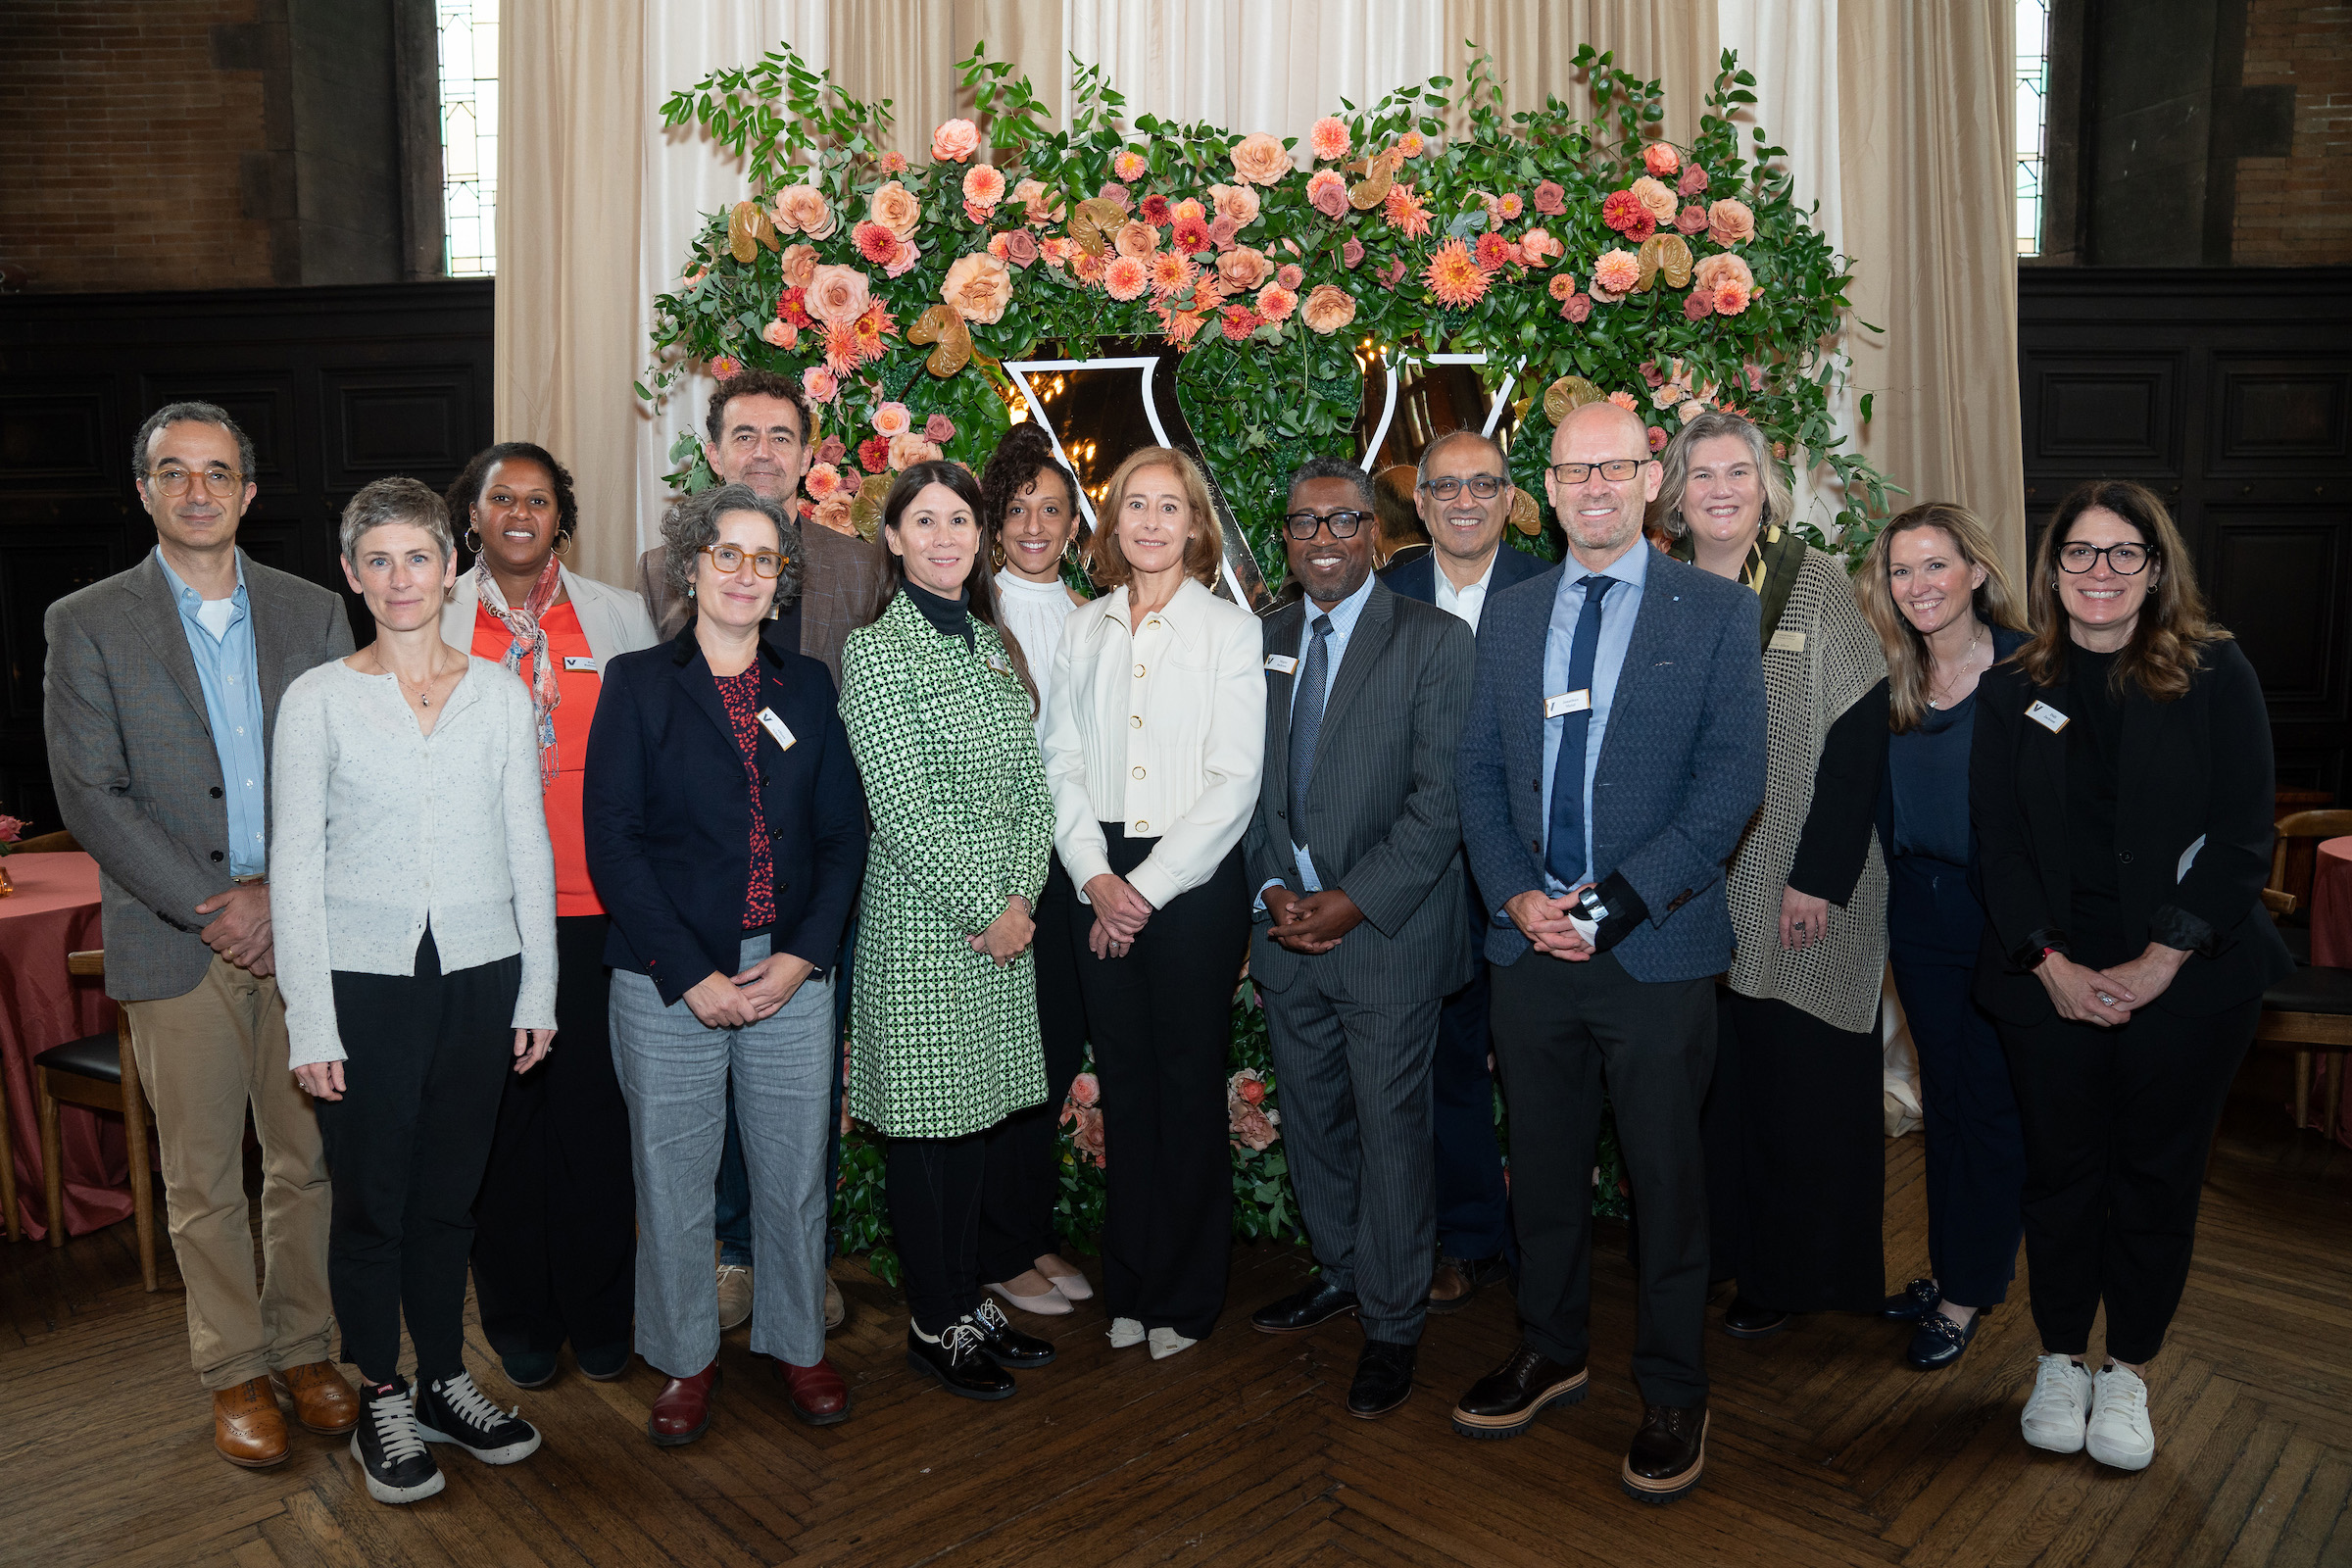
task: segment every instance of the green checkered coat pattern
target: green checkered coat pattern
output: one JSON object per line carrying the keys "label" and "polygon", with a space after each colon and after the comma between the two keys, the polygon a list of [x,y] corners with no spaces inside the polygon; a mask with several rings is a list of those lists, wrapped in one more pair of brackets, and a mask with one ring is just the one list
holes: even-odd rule
{"label": "green checkered coat pattern", "polygon": [[956,1137],[982,1130],[1048,1094],[1036,1005],[1034,956],[1027,953],[1002,968],[967,945],[1018,894],[1034,906],[1046,879],[1054,817],[1025,694],[996,630],[974,620],[976,650],[937,631],[902,593],[872,625],[851,634],[845,646],[840,710],[874,820],[853,981],[850,1104],[853,1115],[892,1137]]}

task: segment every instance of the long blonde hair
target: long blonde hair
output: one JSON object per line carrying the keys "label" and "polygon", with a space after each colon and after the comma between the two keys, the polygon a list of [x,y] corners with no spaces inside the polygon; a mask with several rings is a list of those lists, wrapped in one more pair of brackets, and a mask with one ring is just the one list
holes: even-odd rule
{"label": "long blonde hair", "polygon": [[1928,710],[1930,657],[1925,638],[1896,606],[1890,588],[1890,554],[1892,542],[1903,533],[1923,529],[1940,529],[1952,539],[1963,562],[1985,571],[1984,581],[1971,594],[1973,611],[1985,625],[2015,631],[2025,629],[2016,598],[1984,524],[1964,506],[1945,502],[1930,502],[1911,508],[1889,520],[1873,542],[1855,581],[1863,613],[1881,639],[1888,670],[1891,732],[1901,735],[1919,726]]}
{"label": "long blonde hair", "polygon": [[1185,452],[1163,447],[1144,447],[1129,455],[1117,467],[1106,490],[1106,504],[1081,555],[1093,581],[1105,592],[1126,584],[1133,574],[1119,540],[1117,526],[1128,484],[1135,473],[1151,466],[1171,468],[1187,498],[1195,526],[1185,548],[1183,563],[1187,574],[1205,585],[1213,585],[1223,559],[1223,536],[1206,480],[1197,462]]}

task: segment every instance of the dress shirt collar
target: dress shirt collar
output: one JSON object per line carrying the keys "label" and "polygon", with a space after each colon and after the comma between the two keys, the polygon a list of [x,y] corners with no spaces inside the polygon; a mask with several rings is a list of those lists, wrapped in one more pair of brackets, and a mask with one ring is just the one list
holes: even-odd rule
{"label": "dress shirt collar", "polygon": [[[1645,539],[1639,538],[1615,561],[1597,574],[1639,588],[1645,584],[1648,559],[1653,550]],[[1557,594],[1563,600],[1578,589],[1584,577],[1595,574],[1570,554],[1563,556],[1563,571]]]}
{"label": "dress shirt collar", "polygon": [[1350,633],[1370,599],[1377,577],[1368,573],[1365,581],[1350,595],[1327,611],[1310,597],[1302,597],[1301,604],[1309,636],[1316,616],[1326,614],[1330,615],[1334,635],[1344,641]]}
{"label": "dress shirt collar", "polygon": [[[157,563],[166,578],[176,606],[185,616],[193,617],[204,601],[198,593],[181,579],[170,565],[159,546],[155,553]],[[239,549],[234,554],[236,568],[236,586],[230,598],[239,615],[248,612],[250,604],[244,568],[244,555]]]}

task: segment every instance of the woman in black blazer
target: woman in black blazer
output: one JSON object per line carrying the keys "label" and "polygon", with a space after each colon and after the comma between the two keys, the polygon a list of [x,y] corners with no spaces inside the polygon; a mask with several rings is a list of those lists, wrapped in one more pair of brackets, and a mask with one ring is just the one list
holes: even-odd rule
{"label": "woman in black blazer", "polygon": [[[1980,953],[1975,994],[1999,1024],[2027,1141],[2025,1217],[2033,1310],[2044,1352],[2022,1422],[2029,1445],[2142,1469],[2155,1450],[2142,1372],[2161,1345],[2185,1284],[2207,1151],[2232,1077],[2252,1040],[2264,990],[2292,964],[2260,901],[2273,840],[2273,758],[2267,712],[2255,673],[2227,631],[2207,620],[2186,551],[2163,503],[2141,485],[2104,480],[2081,486],[2059,505],[2031,568],[2034,638],[1981,681],[1970,793],[1989,918]],[[2093,1378],[2083,1364],[2092,1318],[2105,1303],[2108,1359]]]}
{"label": "woman in black blazer", "polygon": [[847,1386],[824,1360],[822,1309],[832,1082],[840,1069],[830,970],[862,871],[867,842],[863,803],[826,667],[762,636],[761,629],[800,589],[799,533],[777,504],[731,483],[681,500],[663,523],[665,572],[694,616],[674,641],[611,661],[587,746],[583,810],[588,868],[611,918],[611,1039],[629,1116],[637,1201],[636,1349],[669,1379],[652,1407],[648,1436],[664,1446],[691,1442],[708,1427],[720,1329],[712,1257],[714,1184],[732,1085],[753,1192],[756,1305],[751,1349],[774,1356],[796,1414],[816,1425],[847,1416]]}

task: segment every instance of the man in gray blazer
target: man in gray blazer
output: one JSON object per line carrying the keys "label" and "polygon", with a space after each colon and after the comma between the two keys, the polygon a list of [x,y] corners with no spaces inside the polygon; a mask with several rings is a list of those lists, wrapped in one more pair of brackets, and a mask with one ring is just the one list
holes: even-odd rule
{"label": "man in gray blazer", "polygon": [[1250,965],[1268,1020],[1291,1172],[1322,1274],[1315,1282],[1252,1314],[1263,1333],[1298,1333],[1352,1311],[1366,1336],[1348,1397],[1349,1412],[1369,1419],[1395,1409],[1409,1396],[1437,1238],[1431,1078],[1442,1002],[1472,974],[1453,772],[1459,726],[1471,687],[1476,648],[1466,624],[1433,607],[1399,597],[1371,576],[1377,522],[1368,475],[1342,460],[1319,458],[1300,466],[1290,489],[1284,528],[1291,570],[1305,594],[1266,618],[1267,737],[1259,802],[1244,842],[1250,877],[1260,890]]}
{"label": "man in gray blazer", "polygon": [[[158,549],[131,568],[57,601],[46,613],[45,735],[63,821],[100,865],[107,991],[128,1013],[135,1060],[156,1111],[172,1241],[187,1294],[192,1357],[203,1386],[214,1394],[216,1448],[234,1464],[262,1468],[286,1458],[288,1438],[275,1394],[286,1394],[302,1426],[327,1434],[351,1429],[358,1401],[330,1361],[331,1307],[325,1274],[331,1193],[313,1107],[292,1077],[284,1014],[275,980],[267,872],[269,742],[281,694],[300,673],[354,650],[344,607],[333,593],[252,561],[235,547],[239,519],[256,493],[253,445],[222,410],[204,403],[178,403],[150,416],[133,444],[137,492],[157,527]],[[242,1160],[248,1105],[262,1146],[264,1280],[258,1295]]]}

